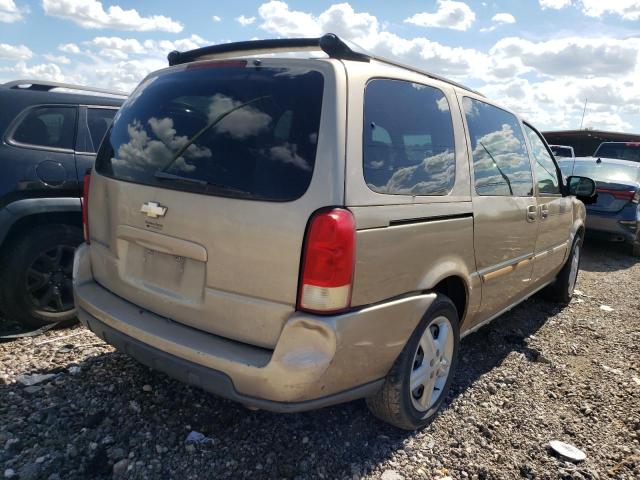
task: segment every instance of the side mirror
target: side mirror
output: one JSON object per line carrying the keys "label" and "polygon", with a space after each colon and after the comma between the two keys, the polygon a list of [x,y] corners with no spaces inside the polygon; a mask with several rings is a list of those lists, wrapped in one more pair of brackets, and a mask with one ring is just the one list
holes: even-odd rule
{"label": "side mirror", "polygon": [[574,196],[586,203],[593,203],[596,192],[596,186],[595,181],[588,177],[574,176],[569,176],[567,179],[567,186],[569,194]]}

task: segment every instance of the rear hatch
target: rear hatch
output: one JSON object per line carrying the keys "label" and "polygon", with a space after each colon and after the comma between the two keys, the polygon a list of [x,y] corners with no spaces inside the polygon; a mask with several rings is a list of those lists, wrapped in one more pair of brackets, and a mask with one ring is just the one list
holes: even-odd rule
{"label": "rear hatch", "polygon": [[92,268],[96,281],[117,295],[159,315],[214,334],[272,349],[286,320],[295,309],[301,249],[306,225],[311,213],[323,206],[343,203],[343,152],[337,140],[346,113],[337,108],[336,82],[344,81],[340,62],[332,60],[267,60],[200,61],[160,71],[144,80],[120,110],[99,151],[90,190],[89,217]]}

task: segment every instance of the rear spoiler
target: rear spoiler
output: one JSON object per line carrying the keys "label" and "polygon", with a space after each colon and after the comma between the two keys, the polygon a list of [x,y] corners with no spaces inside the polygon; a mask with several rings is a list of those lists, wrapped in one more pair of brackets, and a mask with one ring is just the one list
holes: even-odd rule
{"label": "rear spoiler", "polygon": [[235,57],[239,55],[246,56],[267,53],[313,51],[322,51],[332,58],[369,62],[370,58],[367,54],[355,51],[346,43],[334,34],[329,33],[317,38],[299,38],[254,40],[237,42],[208,46],[184,52],[173,51],[168,54],[168,61],[170,66],[191,62],[202,57],[221,59]]}
{"label": "rear spoiler", "polygon": [[208,46],[183,52],[175,51],[170,52],[167,57],[170,67],[202,59],[224,59],[263,54],[284,53],[311,51],[323,51],[331,58],[364,62],[369,62],[373,60],[427,76],[479,95],[484,96],[479,92],[468,87],[443,77],[400,62],[375,55],[367,52],[359,51],[333,33],[329,33],[320,37],[314,38],[297,38],[256,40],[236,42]]}

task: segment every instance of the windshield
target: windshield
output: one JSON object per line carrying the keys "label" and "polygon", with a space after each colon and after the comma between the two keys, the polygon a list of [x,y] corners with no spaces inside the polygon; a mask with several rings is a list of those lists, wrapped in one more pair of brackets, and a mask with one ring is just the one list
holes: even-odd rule
{"label": "windshield", "polygon": [[572,150],[571,148],[558,146],[550,146],[550,148],[553,153],[555,157],[564,157],[569,158],[573,157]]}
{"label": "windshield", "polygon": [[640,143],[602,143],[595,152],[594,156],[616,159],[640,162]]}
{"label": "windshield", "polygon": [[134,92],[118,113],[111,129],[101,147],[96,162],[96,169],[99,173],[126,181],[215,195],[278,201],[294,200],[304,194],[310,182],[314,167],[320,120],[323,89],[322,73],[306,68],[285,68],[245,67],[244,61],[191,64],[180,70],[172,70],[146,79]]}
{"label": "windshield", "polygon": [[[588,177],[596,181],[615,183],[640,183],[640,169],[637,165],[631,164],[627,165],[602,162],[597,164],[595,160],[592,162],[576,162],[572,173],[568,173],[572,175]],[[567,173],[564,169],[562,173]]]}

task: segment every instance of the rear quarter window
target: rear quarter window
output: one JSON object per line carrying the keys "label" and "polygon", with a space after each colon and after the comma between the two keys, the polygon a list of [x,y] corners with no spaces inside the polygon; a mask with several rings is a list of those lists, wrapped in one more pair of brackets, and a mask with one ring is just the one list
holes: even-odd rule
{"label": "rear quarter window", "polygon": [[170,70],[149,78],[142,83],[120,109],[109,132],[103,142],[97,157],[96,168],[99,173],[122,180],[206,194],[261,200],[290,201],[302,196],[309,186],[314,168],[322,105],[324,79],[321,72],[300,67],[282,68],[227,66],[206,63],[189,65],[185,68]]}
{"label": "rear quarter window", "polygon": [[449,104],[443,92],[434,87],[399,80],[383,79],[373,79],[367,85],[365,91],[363,137],[363,169],[365,181],[371,190],[379,193],[413,195],[446,195],[452,190],[455,180],[455,161],[454,134]]}

